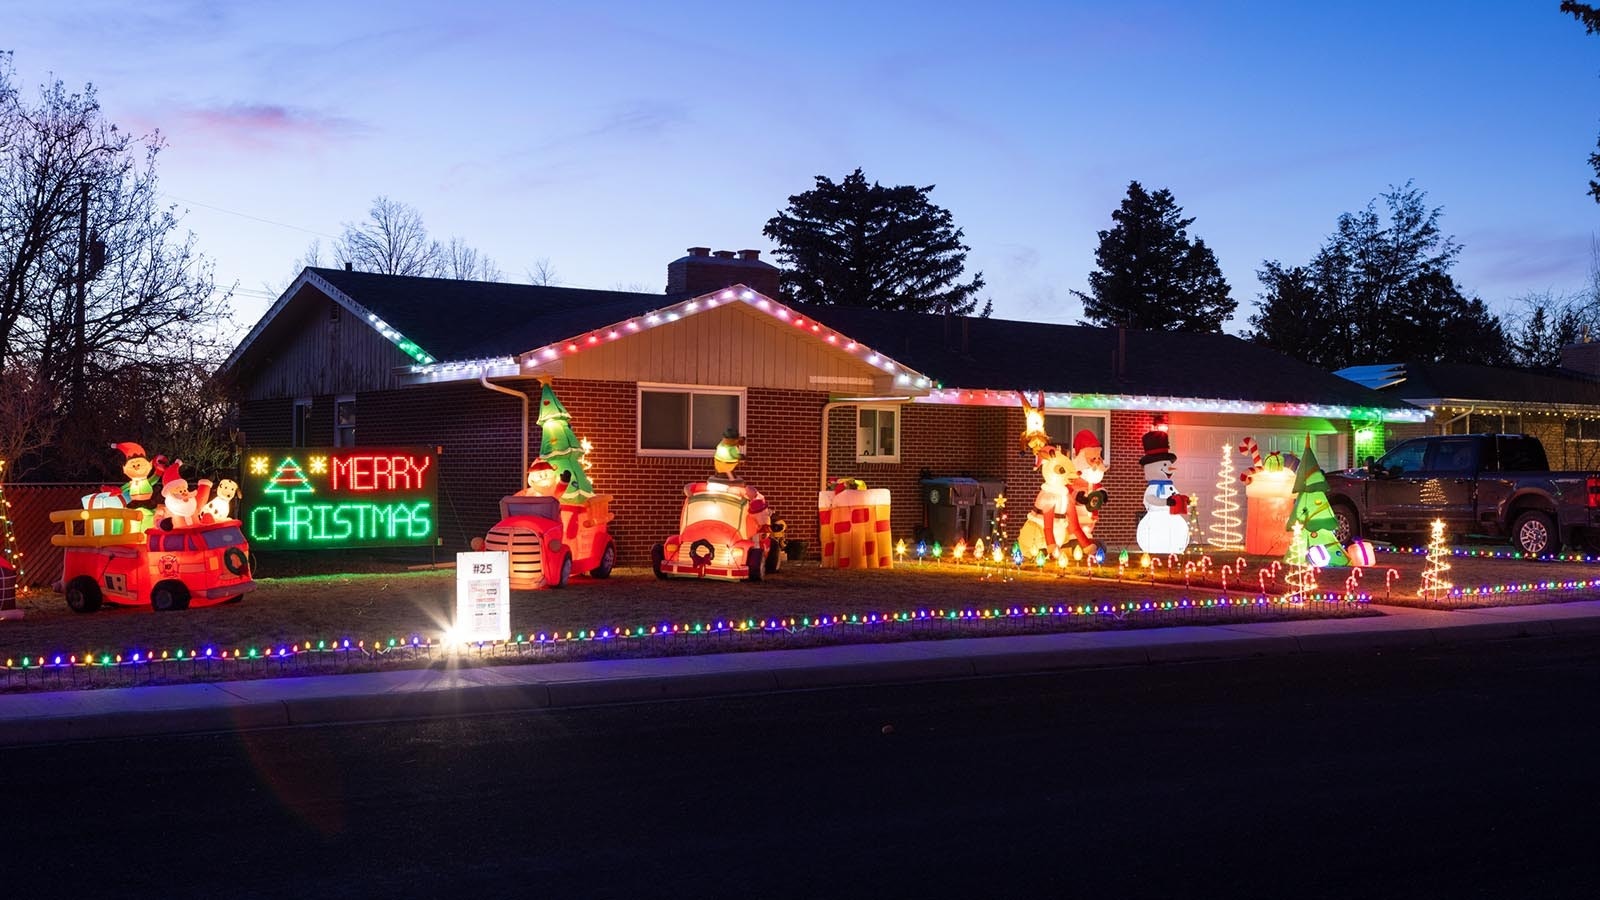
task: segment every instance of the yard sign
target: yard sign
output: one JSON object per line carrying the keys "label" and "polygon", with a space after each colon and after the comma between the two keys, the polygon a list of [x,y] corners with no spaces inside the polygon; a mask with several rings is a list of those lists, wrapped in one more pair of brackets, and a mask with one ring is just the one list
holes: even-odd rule
{"label": "yard sign", "polygon": [[509,607],[509,555],[503,551],[463,552],[457,554],[457,608],[453,635],[456,640],[467,642],[490,641],[507,641],[511,637]]}
{"label": "yard sign", "polygon": [[247,538],[254,549],[325,549],[432,546],[437,534],[437,455],[434,448],[361,448],[252,448],[243,454],[241,494]]}

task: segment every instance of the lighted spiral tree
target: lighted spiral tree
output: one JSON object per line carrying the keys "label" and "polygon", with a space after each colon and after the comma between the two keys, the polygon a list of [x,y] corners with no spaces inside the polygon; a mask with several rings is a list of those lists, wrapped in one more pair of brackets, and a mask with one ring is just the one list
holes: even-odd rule
{"label": "lighted spiral tree", "polygon": [[1285,577],[1285,582],[1291,589],[1289,596],[1291,600],[1298,601],[1303,600],[1307,594],[1314,593],[1317,587],[1316,570],[1308,561],[1309,545],[1304,527],[1298,522],[1292,522],[1291,527],[1292,534],[1290,554],[1288,562],[1288,573]]}
{"label": "lighted spiral tree", "polygon": [[1452,568],[1448,562],[1449,550],[1445,543],[1444,521],[1436,519],[1432,524],[1426,564],[1422,573],[1421,587],[1418,593],[1422,599],[1437,602],[1449,596],[1453,584],[1442,576]]}
{"label": "lighted spiral tree", "polygon": [[22,553],[18,547],[10,514],[10,503],[4,495],[4,473],[6,462],[0,458],[0,619],[20,618],[22,614],[15,602],[17,593],[25,582]]}
{"label": "lighted spiral tree", "polygon": [[1211,516],[1213,521],[1208,530],[1214,547],[1232,552],[1242,548],[1243,535],[1240,529],[1243,520],[1237,514],[1240,508],[1235,487],[1235,470],[1231,459],[1233,451],[1231,443],[1224,443]]}

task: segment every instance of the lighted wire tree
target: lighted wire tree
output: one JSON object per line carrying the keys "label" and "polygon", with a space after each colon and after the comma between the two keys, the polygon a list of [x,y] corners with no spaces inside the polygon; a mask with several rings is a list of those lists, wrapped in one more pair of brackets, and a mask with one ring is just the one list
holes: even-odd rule
{"label": "lighted wire tree", "polygon": [[0,567],[0,578],[12,582],[8,584],[0,584],[0,619],[21,618],[21,613],[15,605],[16,594],[26,582],[21,550],[17,545],[12,521],[10,515],[10,502],[6,499],[4,491],[4,476],[6,461],[0,458],[0,541],[0,558],[10,571]]}
{"label": "lighted wire tree", "polygon": [[1235,487],[1235,470],[1231,459],[1233,451],[1231,443],[1224,443],[1211,516],[1212,522],[1208,529],[1213,546],[1221,550],[1236,551],[1242,549],[1243,535],[1240,529],[1243,520],[1237,515],[1240,506],[1236,499],[1238,491]]}
{"label": "lighted wire tree", "polygon": [[1426,562],[1422,575],[1419,596],[1423,599],[1436,602],[1448,597],[1453,586],[1443,575],[1452,568],[1448,562],[1449,550],[1445,542],[1444,521],[1437,519],[1432,523]]}
{"label": "lighted wire tree", "polygon": [[1292,536],[1288,562],[1288,573],[1285,577],[1285,582],[1291,589],[1289,596],[1291,600],[1298,601],[1317,590],[1316,568],[1310,564],[1308,558],[1310,545],[1307,539],[1305,528],[1298,522],[1291,522]]}

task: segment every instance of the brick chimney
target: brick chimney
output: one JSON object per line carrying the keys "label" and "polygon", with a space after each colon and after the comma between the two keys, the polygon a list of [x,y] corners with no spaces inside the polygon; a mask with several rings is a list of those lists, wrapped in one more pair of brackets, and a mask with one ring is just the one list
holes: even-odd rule
{"label": "brick chimney", "polygon": [[777,298],[779,291],[779,270],[769,263],[760,260],[760,251],[749,249],[736,251],[720,250],[713,252],[709,247],[689,247],[686,255],[669,263],[666,292],[672,294],[699,295],[736,284],[743,284],[769,297]]}
{"label": "brick chimney", "polygon": [[1561,368],[1591,377],[1600,377],[1600,341],[1592,341],[1586,333],[1580,342],[1561,347]]}

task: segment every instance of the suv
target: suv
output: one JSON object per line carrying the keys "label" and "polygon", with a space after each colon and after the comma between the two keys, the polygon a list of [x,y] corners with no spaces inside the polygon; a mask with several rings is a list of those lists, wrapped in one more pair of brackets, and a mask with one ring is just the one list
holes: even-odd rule
{"label": "suv", "polygon": [[52,536],[52,543],[64,549],[63,577],[56,587],[64,593],[69,607],[77,613],[94,613],[105,603],[148,606],[158,611],[182,610],[194,603],[209,604],[237,601],[256,587],[251,574],[253,566],[247,543],[235,519],[171,528],[144,528],[143,511],[137,509],[99,508],[52,512],[51,521],[64,524],[64,533]]}

